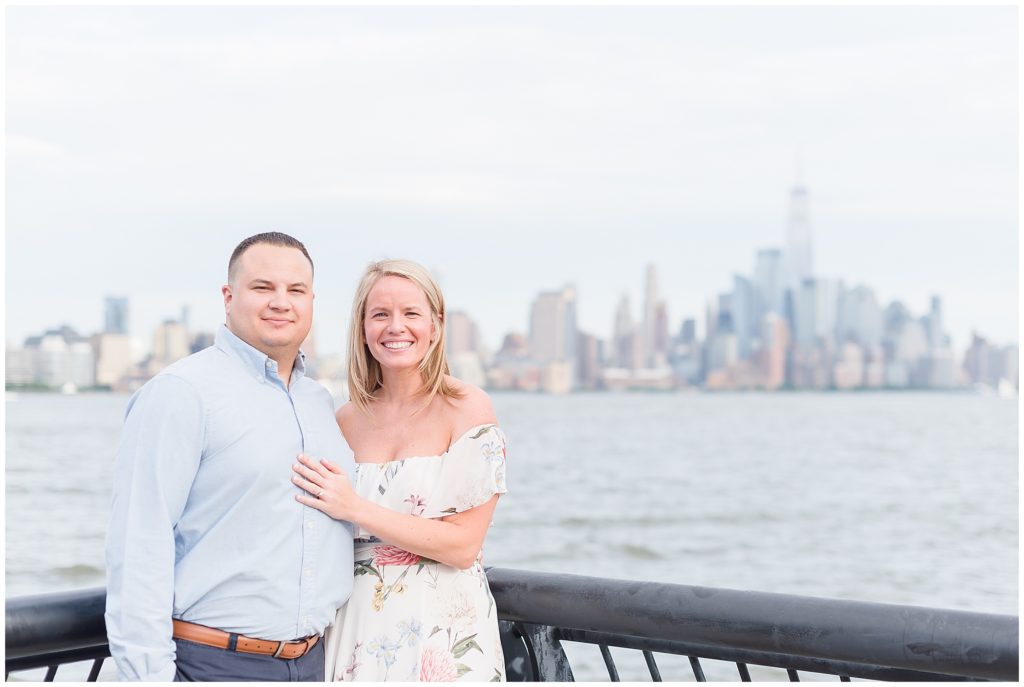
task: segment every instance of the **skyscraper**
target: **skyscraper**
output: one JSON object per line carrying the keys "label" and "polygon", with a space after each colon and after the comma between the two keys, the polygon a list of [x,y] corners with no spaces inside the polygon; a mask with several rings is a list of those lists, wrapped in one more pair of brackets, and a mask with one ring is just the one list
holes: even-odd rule
{"label": "skyscraper", "polygon": [[655,324],[654,331],[655,335],[654,348],[653,346],[654,356],[652,363],[652,367],[661,367],[666,365],[670,346],[668,315],[665,301],[660,301],[657,306],[655,312]]}
{"label": "skyscraper", "polygon": [[601,375],[600,343],[597,337],[581,331],[578,336],[577,355],[577,370],[576,375],[583,389],[595,389],[599,387]]}
{"label": "skyscraper", "polygon": [[837,332],[837,339],[840,344],[850,341],[858,343],[866,348],[871,349],[881,342],[883,321],[881,308],[873,291],[866,286],[860,285],[842,293]]}
{"label": "skyscraper", "polygon": [[804,280],[813,277],[813,251],[811,230],[808,211],[808,196],[806,188],[798,185],[791,190],[787,223],[785,256],[787,277],[786,285],[794,294],[798,294]]}
{"label": "skyscraper", "polygon": [[155,329],[152,357],[152,363],[156,371],[188,355],[190,351],[187,331],[182,323],[172,320],[167,320]]}
{"label": "skyscraper", "polygon": [[679,336],[679,341],[686,345],[693,345],[696,341],[696,321],[692,318],[684,320],[681,326]]}
{"label": "skyscraper", "polygon": [[734,277],[734,283],[731,300],[731,308],[733,331],[736,335],[737,347],[737,352],[739,359],[745,359],[749,356],[756,325],[754,306],[754,294],[751,281],[737,273]]}
{"label": "skyscraper", "polygon": [[575,303],[575,287],[568,285],[560,291],[541,292],[532,303],[529,342],[532,357],[539,362],[563,361],[570,362],[575,356],[577,333]]}
{"label": "skyscraper", "polygon": [[668,338],[666,308],[659,295],[657,272],[654,264],[649,264],[646,269],[643,326],[643,352],[644,364],[648,367],[655,367],[662,366],[666,363]]}
{"label": "skyscraper", "polygon": [[576,356],[578,332],[576,322],[575,287],[568,285],[561,290],[539,293],[533,303],[531,309],[529,341],[530,353],[534,361],[540,364],[540,381],[542,389],[550,393],[564,393],[578,386],[578,367],[576,363]]}
{"label": "skyscraper", "polygon": [[102,333],[93,337],[93,346],[95,353],[96,363],[95,380],[96,384],[109,387],[116,387],[129,372],[133,363],[132,345],[131,338],[124,334]]}
{"label": "skyscraper", "polygon": [[758,353],[762,384],[767,390],[775,390],[784,385],[786,370],[786,350],[789,344],[789,331],[785,320],[778,314],[774,312],[768,312],[760,326],[764,343],[762,348]]}
{"label": "skyscraper", "polygon": [[808,278],[803,281],[796,299],[796,342],[803,346],[811,346],[820,339],[831,341],[835,334],[837,320],[839,283],[833,280]]}
{"label": "skyscraper", "polygon": [[479,348],[478,329],[476,324],[468,314],[462,311],[449,311],[445,322],[446,332],[446,353],[449,357],[463,353],[477,353]]}
{"label": "skyscraper", "polygon": [[125,297],[119,297],[107,296],[105,300],[105,318],[104,333],[119,334],[128,334],[128,299]]}
{"label": "skyscraper", "polygon": [[[785,276],[782,251],[776,248],[758,250],[756,257],[753,282],[755,290],[755,320],[759,328],[764,316],[771,311],[781,315],[784,311],[783,295],[785,287]],[[768,334],[764,332],[763,336],[767,338]]]}
{"label": "skyscraper", "polygon": [[612,365],[619,367],[627,367],[627,362],[630,358],[628,350],[633,332],[633,324],[628,295],[624,292],[616,309],[612,337]]}
{"label": "skyscraper", "polygon": [[631,312],[628,295],[624,293],[616,310],[613,335],[613,349],[612,356],[614,366],[627,369],[638,369],[644,366],[643,336],[634,324]]}
{"label": "skyscraper", "polygon": [[927,317],[926,327],[929,344],[932,349],[939,349],[945,347],[945,336],[943,330],[943,326],[942,301],[940,296],[934,295],[931,298],[930,311]]}

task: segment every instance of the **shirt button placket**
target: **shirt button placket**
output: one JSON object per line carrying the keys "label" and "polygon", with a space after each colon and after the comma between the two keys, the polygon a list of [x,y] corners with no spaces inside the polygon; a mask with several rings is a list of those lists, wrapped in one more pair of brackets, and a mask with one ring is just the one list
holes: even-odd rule
{"label": "shirt button placket", "polygon": [[[317,521],[321,516],[317,510],[308,507],[303,514],[304,528],[302,540],[302,555],[303,567],[301,583],[300,606],[303,627],[300,631],[300,637],[314,633],[312,612],[316,610],[314,603],[320,596],[317,586],[317,555],[319,548]],[[308,455],[315,454],[316,447],[311,441],[300,411],[302,396],[294,395],[290,389],[288,394],[299,431],[302,451]]]}
{"label": "shirt button placket", "polygon": [[303,626],[301,634],[304,636],[312,633],[311,613],[314,609],[313,604],[317,597],[316,572],[317,558],[316,553],[319,547],[317,536],[316,518],[320,515],[313,509],[308,509],[305,515],[305,520],[303,542],[303,561],[302,588]]}

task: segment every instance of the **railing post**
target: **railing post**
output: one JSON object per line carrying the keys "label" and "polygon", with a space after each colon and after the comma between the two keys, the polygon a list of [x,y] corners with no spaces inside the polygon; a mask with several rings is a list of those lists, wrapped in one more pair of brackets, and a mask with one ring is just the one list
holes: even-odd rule
{"label": "railing post", "polygon": [[499,620],[499,634],[505,666],[505,679],[509,682],[537,682],[533,667],[533,662],[531,658],[524,639],[515,626],[513,622],[505,620]]}
{"label": "railing post", "polygon": [[525,641],[534,672],[535,680],[546,682],[574,682],[574,677],[568,659],[564,652],[559,638],[558,629],[550,626],[516,622],[515,627]]}

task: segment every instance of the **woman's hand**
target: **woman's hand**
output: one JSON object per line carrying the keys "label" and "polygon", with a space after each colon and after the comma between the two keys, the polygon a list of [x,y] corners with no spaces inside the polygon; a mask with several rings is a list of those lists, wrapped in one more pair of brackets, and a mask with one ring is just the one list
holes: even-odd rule
{"label": "woman's hand", "polygon": [[309,494],[296,495],[296,500],[303,504],[317,509],[335,519],[355,522],[355,515],[363,500],[355,493],[347,476],[338,466],[325,459],[318,462],[312,458],[303,454],[298,454],[299,463],[293,466],[292,482]]}

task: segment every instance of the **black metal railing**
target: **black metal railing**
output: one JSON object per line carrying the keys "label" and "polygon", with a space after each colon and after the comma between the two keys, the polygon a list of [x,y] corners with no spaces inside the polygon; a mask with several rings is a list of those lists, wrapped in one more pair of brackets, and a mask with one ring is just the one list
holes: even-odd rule
{"label": "black metal railing", "polygon": [[47,668],[44,681],[53,681],[60,665],[85,661],[92,661],[87,681],[96,681],[105,658],[109,657],[104,618],[105,588],[93,588],[74,591],[18,597],[6,600],[5,641],[5,669],[8,678],[11,672],[42,668]]}
{"label": "black metal railing", "polygon": [[648,582],[638,582],[493,568],[487,575],[503,622],[509,679],[571,681],[572,671],[561,645],[566,641],[598,645],[612,681],[619,677],[609,646],[641,650],[653,681],[663,679],[653,653],[687,656],[693,676],[672,675],[668,678],[705,680],[700,658],[735,663],[738,678],[749,681],[749,664],[784,669],[790,680],[798,680],[798,670],[835,675],[844,681],[853,677],[886,680],[1018,680],[1019,619],[1014,616]]}
{"label": "black metal railing", "polygon": [[[572,681],[573,671],[562,644],[566,642],[597,646],[612,682],[620,677],[610,648],[639,650],[653,680],[705,680],[703,659],[733,663],[737,679],[750,681],[750,665],[776,668],[795,681],[801,671],[838,676],[840,680],[859,678],[886,680],[1018,680],[1019,618],[1013,616],[648,582],[639,582],[493,568],[487,573],[499,613],[509,681]],[[46,668],[45,681],[54,680],[59,665],[91,660],[88,680],[94,682],[108,653],[103,619],[104,589],[95,589],[8,599],[6,610],[6,672]],[[655,653],[687,657],[689,674],[662,675]]]}

